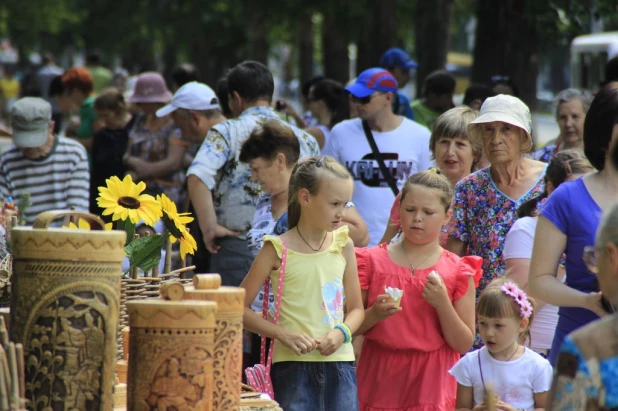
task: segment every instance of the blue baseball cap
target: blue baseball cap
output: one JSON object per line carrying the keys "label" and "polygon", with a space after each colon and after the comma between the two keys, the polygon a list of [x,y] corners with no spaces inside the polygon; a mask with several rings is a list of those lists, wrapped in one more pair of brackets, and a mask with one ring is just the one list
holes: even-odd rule
{"label": "blue baseball cap", "polygon": [[385,52],[382,56],[380,60],[380,66],[389,68],[398,67],[408,70],[419,67],[416,61],[412,60],[410,56],[407,52],[400,48],[391,48]]}
{"label": "blue baseball cap", "polygon": [[396,80],[389,71],[382,68],[372,68],[364,71],[359,75],[354,84],[344,88],[354,96],[354,97],[361,98],[367,97],[377,91],[397,93],[398,89],[398,85]]}

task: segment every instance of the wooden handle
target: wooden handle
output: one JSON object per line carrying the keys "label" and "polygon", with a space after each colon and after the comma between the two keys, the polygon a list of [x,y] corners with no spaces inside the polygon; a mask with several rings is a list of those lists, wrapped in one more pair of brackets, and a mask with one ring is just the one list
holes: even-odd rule
{"label": "wooden handle", "polygon": [[165,282],[161,284],[160,291],[160,295],[162,298],[174,301],[179,301],[183,299],[184,293],[184,286],[180,282],[174,281],[168,281],[170,282]]}
{"label": "wooden handle", "polygon": [[47,229],[52,222],[61,217],[81,218],[87,221],[90,225],[91,230],[104,230],[104,223],[100,217],[85,212],[62,210],[51,210],[39,214],[33,224],[33,228],[40,229]]}
{"label": "wooden handle", "polygon": [[218,274],[196,274],[193,278],[193,282],[195,289],[218,289],[221,285],[221,276]]}

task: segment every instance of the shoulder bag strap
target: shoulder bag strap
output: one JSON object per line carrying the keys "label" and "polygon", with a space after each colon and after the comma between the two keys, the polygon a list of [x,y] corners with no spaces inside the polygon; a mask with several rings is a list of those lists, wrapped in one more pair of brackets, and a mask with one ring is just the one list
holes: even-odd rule
{"label": "shoulder bag strap", "polygon": [[375,141],[372,133],[370,128],[365,120],[363,120],[362,125],[366,138],[372,150],[374,158],[378,163],[379,168],[383,176],[386,180],[394,195],[396,196],[399,194],[399,190],[390,170],[386,166],[383,159],[382,155],[379,150]]}
{"label": "shoulder bag strap", "polygon": [[[283,238],[279,237],[283,245],[279,276],[278,287],[275,297],[274,325],[278,323],[285,273],[285,268],[287,260],[287,244]],[[268,356],[266,356],[266,337],[262,335],[261,340],[260,363],[264,365],[269,371],[271,366],[273,355],[275,340],[271,339],[268,351]],[[271,282],[270,277],[266,279],[263,304],[262,317],[268,321],[268,312],[269,294]]]}

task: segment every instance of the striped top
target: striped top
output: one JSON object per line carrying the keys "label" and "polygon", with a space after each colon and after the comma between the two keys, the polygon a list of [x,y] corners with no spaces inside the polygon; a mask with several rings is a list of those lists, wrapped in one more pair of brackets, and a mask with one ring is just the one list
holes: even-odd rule
{"label": "striped top", "polygon": [[82,145],[72,140],[57,136],[54,146],[50,154],[42,159],[32,160],[25,157],[15,145],[10,146],[0,153],[0,194],[4,200],[9,197],[13,197],[17,201],[22,194],[27,192],[31,195],[32,205],[25,212],[25,220],[28,225],[32,224],[39,213],[55,209],[69,209],[72,205],[76,210],[88,211],[89,205],[89,178],[88,163],[86,151]]}

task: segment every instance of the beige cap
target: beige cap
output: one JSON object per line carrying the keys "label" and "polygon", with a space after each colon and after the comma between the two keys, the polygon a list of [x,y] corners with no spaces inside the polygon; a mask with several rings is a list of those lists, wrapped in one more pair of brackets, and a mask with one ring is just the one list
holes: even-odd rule
{"label": "beige cap", "polygon": [[11,110],[11,124],[13,131],[13,141],[16,146],[22,148],[31,148],[43,146],[47,140],[49,126],[51,121],[52,109],[50,104],[46,101],[40,98],[30,97],[25,97],[16,101]]}
{"label": "beige cap", "polygon": [[530,137],[532,130],[532,126],[531,115],[528,107],[519,99],[513,96],[500,94],[494,97],[490,97],[485,100],[480,110],[480,115],[469,124],[480,124],[498,121],[510,124],[525,130]]}

